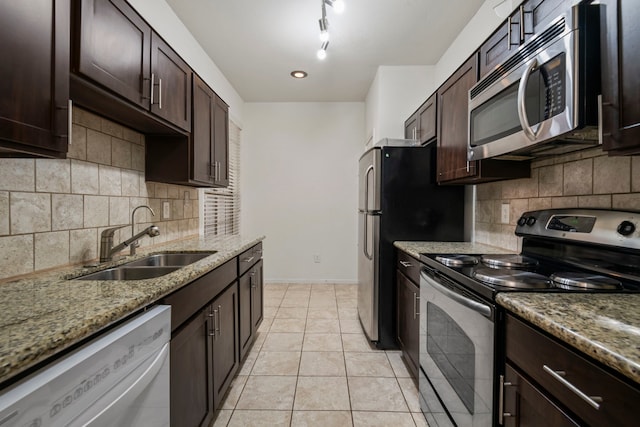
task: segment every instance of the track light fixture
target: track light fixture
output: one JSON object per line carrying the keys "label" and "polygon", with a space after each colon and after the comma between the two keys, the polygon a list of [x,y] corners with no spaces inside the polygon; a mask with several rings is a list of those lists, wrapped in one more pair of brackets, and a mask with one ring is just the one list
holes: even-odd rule
{"label": "track light fixture", "polygon": [[327,54],[326,52],[329,42],[329,31],[328,33],[329,23],[326,14],[326,5],[330,6],[338,13],[342,13],[344,10],[344,0],[321,0],[321,12],[322,14],[319,20],[320,33],[319,35],[321,43],[322,43],[320,48],[317,52],[317,57],[322,60],[326,58]]}

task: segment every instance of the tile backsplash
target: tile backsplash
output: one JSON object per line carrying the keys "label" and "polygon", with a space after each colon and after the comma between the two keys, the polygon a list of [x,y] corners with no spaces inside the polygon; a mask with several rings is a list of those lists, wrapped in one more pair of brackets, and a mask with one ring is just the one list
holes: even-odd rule
{"label": "tile backsplash", "polygon": [[[532,165],[531,178],[476,185],[476,196],[475,241],[516,251],[520,250],[520,239],[514,235],[516,222],[522,213],[529,210],[576,207],[585,208],[600,208],[626,210],[640,210],[640,156],[610,157],[600,149],[596,148],[547,159],[534,161]],[[502,221],[502,204],[509,204],[509,220],[507,224]]]}
{"label": "tile backsplash", "polygon": [[[65,265],[87,263],[97,258],[101,230],[112,226],[127,225],[114,235],[116,242],[126,239],[132,232],[130,225],[132,209],[140,205],[148,205],[156,212],[154,217],[146,210],[137,210],[135,232],[153,223],[159,227],[161,234],[155,238],[143,237],[140,242],[143,246],[179,239],[198,233],[199,209],[198,191],[194,188],[160,183],[145,182],[145,142],[144,135],[74,106],[72,143],[66,160],[40,159],[0,159],[0,279]],[[170,217],[163,218],[163,206],[168,202]]]}

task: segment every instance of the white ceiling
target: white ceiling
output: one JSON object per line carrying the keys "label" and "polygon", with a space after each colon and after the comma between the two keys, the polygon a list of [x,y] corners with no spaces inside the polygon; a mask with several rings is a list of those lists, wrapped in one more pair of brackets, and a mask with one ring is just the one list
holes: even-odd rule
{"label": "white ceiling", "polygon": [[[317,60],[316,52],[320,46],[318,20],[321,16],[321,0],[167,0],[167,2],[246,102],[311,101],[364,101],[379,65],[434,65],[460,31],[481,6],[484,0],[345,0],[346,10],[339,16],[327,5],[327,15],[331,37],[326,60]],[[309,76],[302,80],[293,79],[288,73],[298,69],[307,71]]]}

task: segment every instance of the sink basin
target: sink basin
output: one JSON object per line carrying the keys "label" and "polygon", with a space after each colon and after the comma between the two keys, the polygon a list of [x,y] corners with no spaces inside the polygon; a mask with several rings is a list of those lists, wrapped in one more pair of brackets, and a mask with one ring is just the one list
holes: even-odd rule
{"label": "sink basin", "polygon": [[104,270],[76,278],[75,280],[139,280],[159,277],[170,273],[179,269],[180,267],[176,266],[140,267],[132,267],[124,266]]}
{"label": "sink basin", "polygon": [[196,262],[215,253],[215,251],[211,252],[185,253],[167,253],[151,255],[147,257],[124,264],[128,267],[139,266],[177,266],[182,267]]}

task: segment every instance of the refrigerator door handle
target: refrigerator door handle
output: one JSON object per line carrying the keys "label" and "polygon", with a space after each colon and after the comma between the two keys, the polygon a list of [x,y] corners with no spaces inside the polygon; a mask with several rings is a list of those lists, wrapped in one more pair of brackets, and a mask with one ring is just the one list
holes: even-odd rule
{"label": "refrigerator door handle", "polygon": [[370,209],[369,208],[369,175],[373,170],[374,172],[374,165],[370,165],[367,169],[364,176],[365,182],[365,199],[364,201],[365,203],[364,209],[367,213]]}
{"label": "refrigerator door handle", "polygon": [[373,255],[368,252],[368,239],[369,219],[369,215],[368,214],[364,214],[364,233],[363,252],[367,259],[372,260],[373,260]]}

